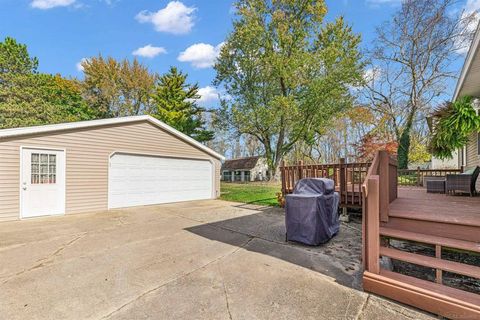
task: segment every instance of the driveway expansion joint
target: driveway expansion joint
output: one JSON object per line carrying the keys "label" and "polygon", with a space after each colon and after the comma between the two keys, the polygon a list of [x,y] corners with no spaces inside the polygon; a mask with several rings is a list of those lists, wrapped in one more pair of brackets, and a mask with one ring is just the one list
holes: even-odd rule
{"label": "driveway expansion joint", "polygon": [[174,282],[184,278],[200,270],[204,269],[210,265],[220,261],[223,259],[228,257],[234,254],[238,251],[247,246],[254,238],[249,238],[245,243],[231,251],[204,264],[201,266],[192,270],[172,279],[168,280],[157,286],[144,292],[133,299],[125,303],[108,314],[100,318],[101,320],[105,319],[109,319],[109,318],[129,305],[141,299],[147,295],[154,292],[167,285]]}
{"label": "driveway expansion joint", "polygon": [[7,283],[14,278],[26,273],[46,266],[53,262],[53,259],[61,254],[62,251],[77,241],[84,237],[87,233],[86,232],[77,236],[73,239],[64,244],[61,245],[58,249],[48,256],[44,258],[42,258],[36,261],[36,264],[29,268],[25,269],[22,270],[14,274],[7,276],[3,277],[3,279],[5,279],[0,285],[1,286]]}

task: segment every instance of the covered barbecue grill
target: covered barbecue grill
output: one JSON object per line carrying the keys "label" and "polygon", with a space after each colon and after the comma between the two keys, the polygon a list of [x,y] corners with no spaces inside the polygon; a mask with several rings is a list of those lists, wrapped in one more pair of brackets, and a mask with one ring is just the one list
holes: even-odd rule
{"label": "covered barbecue grill", "polygon": [[310,245],[318,245],[326,242],[332,238],[339,230],[339,218],[338,214],[339,198],[338,192],[335,192],[334,181],[330,179],[320,178],[306,178],[298,181],[294,189],[293,193],[286,196],[285,216],[286,224],[286,236],[287,240],[295,241]]}

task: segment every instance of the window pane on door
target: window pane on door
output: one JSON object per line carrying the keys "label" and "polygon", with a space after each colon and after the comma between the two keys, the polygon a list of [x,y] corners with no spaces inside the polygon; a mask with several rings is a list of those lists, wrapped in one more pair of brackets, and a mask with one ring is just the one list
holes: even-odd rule
{"label": "window pane on door", "polygon": [[32,174],[31,177],[31,184],[38,184],[39,182],[39,174]]}
{"label": "window pane on door", "polygon": [[48,174],[41,174],[40,177],[40,182],[41,184],[45,184],[48,183]]}
{"label": "window pane on door", "polygon": [[31,173],[34,174],[38,174],[39,172],[39,164],[32,163],[31,166]]}
{"label": "window pane on door", "polygon": [[48,154],[40,154],[40,163],[48,163]]}
{"label": "window pane on door", "polygon": [[45,174],[49,173],[48,172],[48,164],[43,164],[43,162],[40,166],[40,173]]}
{"label": "window pane on door", "polygon": [[31,184],[56,184],[56,154],[31,153]]}

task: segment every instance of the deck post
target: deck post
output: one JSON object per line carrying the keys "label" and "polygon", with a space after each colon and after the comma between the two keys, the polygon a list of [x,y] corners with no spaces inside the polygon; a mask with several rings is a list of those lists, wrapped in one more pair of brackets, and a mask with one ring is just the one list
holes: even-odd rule
{"label": "deck post", "polygon": [[421,182],[422,184],[420,175],[421,173],[420,168],[418,165],[417,170],[417,186],[421,186]]}
{"label": "deck post", "polygon": [[298,180],[302,179],[303,177],[303,161],[301,160],[299,161],[298,162]]}
{"label": "deck post", "polygon": [[[346,173],[345,158],[340,158],[339,165],[339,181],[340,199],[340,203],[346,203],[348,195],[347,194],[347,183],[346,178],[347,180]],[[354,191],[353,189],[352,192]]]}
{"label": "deck post", "polygon": [[285,174],[285,160],[282,160],[280,168],[281,173],[282,195],[284,198],[286,195],[286,178],[287,178]]}
{"label": "deck post", "polygon": [[[443,279],[442,270],[437,268],[436,271],[436,273],[435,282],[439,284],[443,284]],[[442,249],[441,245],[437,244],[435,246],[435,256],[436,258],[441,260],[442,258]]]}
{"label": "deck post", "polygon": [[389,154],[385,151],[380,151],[379,154],[380,161],[379,166],[379,200],[380,208],[379,206],[380,214],[380,220],[383,222],[388,222],[390,197],[389,195],[390,189],[389,182],[390,184],[389,173],[390,175],[389,168]]}
{"label": "deck post", "polygon": [[367,207],[366,228],[366,266],[367,266],[366,270],[375,274],[379,274],[380,270],[379,258],[380,244],[379,223],[380,225],[379,216],[380,212],[379,201],[380,194],[379,183],[379,176],[373,176],[368,179],[367,183],[369,192],[367,198],[366,209]]}

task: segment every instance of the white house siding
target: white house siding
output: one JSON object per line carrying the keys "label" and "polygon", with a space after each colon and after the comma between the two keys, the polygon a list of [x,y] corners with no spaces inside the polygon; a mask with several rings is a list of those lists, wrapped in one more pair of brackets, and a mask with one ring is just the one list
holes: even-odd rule
{"label": "white house siding", "polygon": [[[467,146],[466,155],[466,166],[467,168],[471,168],[476,166],[480,166],[480,157],[478,148],[478,144],[479,134],[477,133],[473,133],[469,138],[469,142]],[[480,191],[480,178],[478,179],[477,180],[476,189]]]}

